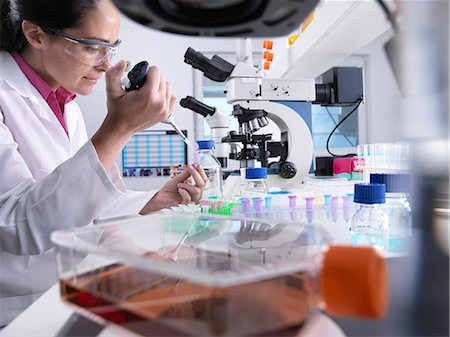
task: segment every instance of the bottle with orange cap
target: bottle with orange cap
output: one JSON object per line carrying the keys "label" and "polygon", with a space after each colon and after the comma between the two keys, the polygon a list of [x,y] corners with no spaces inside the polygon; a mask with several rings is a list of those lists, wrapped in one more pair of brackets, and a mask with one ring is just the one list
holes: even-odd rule
{"label": "bottle with orange cap", "polygon": [[386,314],[388,306],[389,294],[387,262],[376,248],[368,246],[354,247],[356,246],[348,246],[332,245],[325,254],[320,275],[320,290],[324,308],[327,313],[339,316],[373,318],[382,318]]}
{"label": "bottle with orange cap", "polygon": [[[58,251],[60,263],[61,293],[65,300],[94,314],[136,332],[142,332],[143,327],[175,328],[167,331],[173,335],[258,336],[287,336],[285,329],[300,325],[315,311],[322,309],[332,315],[381,319],[386,313],[388,305],[388,279],[386,262],[378,250],[371,246],[362,247],[330,245],[318,226],[304,226],[296,224],[219,216],[171,212],[150,214],[144,218],[135,218],[121,226],[121,232],[129,238],[129,245],[111,245],[111,240],[98,240],[98,232],[88,230],[57,233],[55,243],[61,246]],[[80,261],[69,257],[82,255],[77,252],[87,250],[108,257],[116,251],[122,252],[122,264],[103,265],[87,272],[76,267]],[[137,250],[134,239],[140,240],[150,220],[155,227],[164,229],[161,235],[155,235],[153,248],[141,256],[143,249]],[[85,240],[72,240],[79,235]],[[76,274],[67,275],[68,268]],[[78,241],[91,244],[80,246]],[[177,262],[172,258],[175,250]],[[117,316],[121,320],[111,320]],[[108,306],[105,312],[105,299]]]}
{"label": "bottle with orange cap", "polygon": [[387,264],[379,250],[369,246],[331,245],[324,254],[321,262],[315,260],[315,264],[319,264],[316,275],[310,271],[301,274],[303,290],[306,296],[305,301],[309,307],[308,315],[316,309],[320,309],[331,315],[354,318],[381,319],[386,315],[389,303],[389,288]]}
{"label": "bottle with orange cap", "polygon": [[169,170],[169,177],[172,178],[176,176],[179,172],[178,171],[178,165],[170,165]]}
{"label": "bottle with orange cap", "polygon": [[[269,294],[263,295],[268,298],[272,306],[272,312],[282,312],[281,316],[285,318],[284,324],[300,323],[316,310],[323,310],[332,315],[359,318],[381,319],[386,315],[389,301],[388,273],[386,260],[377,248],[370,246],[336,245],[330,244],[318,226],[303,226],[299,223],[294,226],[278,224],[272,227],[268,224],[254,219],[241,221],[239,230],[235,234],[228,251],[233,265],[237,265],[234,260],[237,256],[249,263],[246,273],[250,274],[252,264],[256,260],[262,269],[269,266],[275,281],[269,277],[268,283],[272,282]],[[254,282],[246,291],[242,291],[241,296],[248,291],[252,292],[247,299],[251,302],[251,296],[258,296],[259,282]],[[260,314],[265,308],[258,307]],[[293,273],[286,270],[298,270]],[[295,261],[295,268],[291,263]]]}

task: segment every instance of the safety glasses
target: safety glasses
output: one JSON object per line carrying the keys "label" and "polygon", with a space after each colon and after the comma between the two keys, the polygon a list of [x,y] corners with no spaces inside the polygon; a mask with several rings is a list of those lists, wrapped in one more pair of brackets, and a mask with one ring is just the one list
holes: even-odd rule
{"label": "safety glasses", "polygon": [[57,30],[45,28],[42,28],[45,32],[62,37],[71,43],[66,45],[64,49],[66,53],[76,58],[83,63],[90,66],[98,66],[108,60],[109,61],[117,54],[118,48],[121,43],[120,39],[113,43],[98,40],[77,38],[66,33],[61,30]]}

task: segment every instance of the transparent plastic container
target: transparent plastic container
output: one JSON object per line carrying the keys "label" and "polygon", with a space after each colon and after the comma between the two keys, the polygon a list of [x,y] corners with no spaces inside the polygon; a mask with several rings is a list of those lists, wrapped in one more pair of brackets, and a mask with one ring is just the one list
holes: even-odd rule
{"label": "transparent plastic container", "polygon": [[215,196],[220,197],[223,193],[223,182],[222,169],[220,163],[214,155],[213,151],[215,147],[215,142],[212,140],[197,140],[198,148],[196,152],[197,162],[202,165],[207,176],[208,180],[204,188],[202,196],[204,197]]}
{"label": "transparent plastic container", "polygon": [[371,183],[381,183],[385,185],[386,189],[386,199],[385,203],[382,207],[382,209],[387,215],[389,219],[389,252],[406,252],[408,248],[409,242],[412,234],[411,209],[408,199],[408,195],[410,182],[410,174],[397,174],[391,173],[389,174],[371,174],[370,177]]}
{"label": "transparent plastic container", "polygon": [[372,246],[383,251],[388,251],[388,239],[389,235],[388,222],[388,216],[382,211],[381,207],[385,202],[385,185],[381,184],[355,184],[354,200],[356,208],[351,218],[352,244],[357,246],[364,245]]}
{"label": "transparent plastic container", "polygon": [[100,225],[54,232],[51,237],[56,246],[57,260],[62,298],[82,311],[87,311],[106,321],[113,322],[134,332],[146,335],[240,336],[269,333],[276,334],[284,329],[300,325],[314,310],[326,309],[330,313],[350,316],[381,317],[387,309],[387,292],[386,265],[380,254],[373,247],[330,246],[319,227],[299,224],[293,224],[197,214],[170,213],[158,213],[121,220],[112,220]]}

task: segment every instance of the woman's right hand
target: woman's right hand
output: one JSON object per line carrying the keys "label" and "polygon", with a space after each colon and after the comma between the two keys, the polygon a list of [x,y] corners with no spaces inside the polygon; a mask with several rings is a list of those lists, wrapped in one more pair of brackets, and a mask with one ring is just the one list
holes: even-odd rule
{"label": "woman's right hand", "polygon": [[146,81],[142,87],[138,90],[128,92],[123,89],[121,85],[121,79],[123,76],[126,65],[125,61],[121,61],[106,71],[106,80],[107,102],[108,113],[100,128],[92,138],[92,142],[96,150],[99,160],[107,171],[114,165],[115,159],[119,156],[120,152],[134,133],[148,128],[166,119],[172,112],[175,106],[176,99],[171,93],[170,84],[164,80],[158,68],[153,66],[148,71]]}
{"label": "woman's right hand", "polygon": [[107,102],[108,113],[106,120],[119,132],[131,135],[137,132],[148,128],[162,121],[168,117],[175,107],[176,99],[172,94],[169,82],[165,81],[157,67],[153,66],[149,68],[146,81],[140,89],[128,92],[123,89],[121,85],[121,80],[124,75],[126,65],[126,61],[121,61],[107,71],[106,72],[106,80]]}

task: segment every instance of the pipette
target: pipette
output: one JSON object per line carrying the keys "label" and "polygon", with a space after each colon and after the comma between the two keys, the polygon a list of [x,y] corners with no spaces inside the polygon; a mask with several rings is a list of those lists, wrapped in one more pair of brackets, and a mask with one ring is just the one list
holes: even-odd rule
{"label": "pipette", "polygon": [[[137,64],[131,69],[122,83],[124,86],[126,91],[138,90],[144,83],[146,79],[146,75],[149,67],[148,61],[142,61]],[[188,146],[192,147],[192,144],[185,134],[181,130],[176,124],[172,115],[170,115],[161,123],[170,124],[177,133],[183,140]]]}
{"label": "pipette", "polygon": [[187,137],[177,125],[174,120],[173,116],[171,115],[170,115],[161,123],[169,124],[172,126],[177,133],[183,140],[188,146],[192,147],[192,143],[190,141]]}

